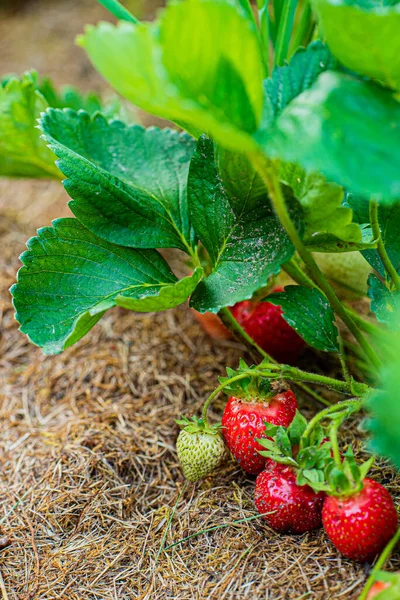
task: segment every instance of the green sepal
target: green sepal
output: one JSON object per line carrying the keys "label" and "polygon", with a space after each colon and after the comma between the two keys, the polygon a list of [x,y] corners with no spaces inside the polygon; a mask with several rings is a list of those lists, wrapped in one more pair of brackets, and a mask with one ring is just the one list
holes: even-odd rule
{"label": "green sepal", "polygon": [[271,390],[271,385],[268,379],[263,377],[250,375],[252,370],[259,370],[262,365],[253,365],[249,367],[241,357],[237,371],[228,367],[226,369],[227,377],[219,377],[219,383],[222,385],[226,383],[231,379],[242,374],[249,373],[248,377],[232,382],[223,389],[225,394],[239,398],[249,400],[267,400],[277,394]]}
{"label": "green sepal", "polygon": [[306,429],[307,425],[307,421],[303,415],[297,410],[294,418],[288,428],[288,435],[292,446],[300,444],[301,437]]}
{"label": "green sepal", "polygon": [[325,480],[324,474],[323,470],[315,469],[306,469],[302,470],[299,470],[296,482],[299,485],[307,485],[311,487],[316,492],[322,491],[326,491],[327,487]]}
{"label": "green sepal", "polygon": [[265,450],[258,452],[263,456],[270,458],[275,461],[283,464],[287,464],[295,467],[299,467],[298,461],[293,456],[293,450],[299,443],[301,436],[304,432],[307,425],[307,422],[300,412],[296,410],[296,414],[289,427],[278,426],[265,422],[265,430],[266,438],[257,438],[257,441]]}
{"label": "green sepal", "polygon": [[184,430],[190,433],[199,433],[199,432],[211,434],[215,434],[219,433],[222,427],[221,423],[212,424],[206,423],[201,417],[193,416],[189,419],[188,417],[182,415],[181,419],[175,419],[176,424],[178,424],[182,430]]}
{"label": "green sepal", "polygon": [[328,491],[330,495],[337,496],[350,496],[357,493],[363,489],[363,482],[376,457],[372,456],[366,461],[360,465],[357,464],[352,447],[350,446],[344,455],[341,467],[337,466],[333,460],[326,470],[326,480],[329,487]]}

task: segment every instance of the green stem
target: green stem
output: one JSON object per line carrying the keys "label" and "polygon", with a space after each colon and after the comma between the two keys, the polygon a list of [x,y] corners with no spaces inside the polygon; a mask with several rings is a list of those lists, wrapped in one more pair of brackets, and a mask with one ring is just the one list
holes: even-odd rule
{"label": "green stem", "polygon": [[270,29],[269,6],[269,0],[265,0],[259,8],[258,11],[259,28],[261,43],[261,52],[264,65],[265,69],[265,76],[269,78],[270,70],[270,58],[269,54],[270,46]]}
{"label": "green stem", "polygon": [[281,267],[294,281],[300,285],[305,287],[312,288],[316,287],[315,284],[306,274],[300,267],[293,258],[286,263]]}
{"label": "green stem", "polygon": [[295,29],[295,33],[291,45],[291,52],[293,53],[301,46],[307,46],[312,36],[315,25],[315,21],[314,21],[310,3],[309,0],[306,0],[305,6]]}
{"label": "green stem", "polygon": [[374,323],[362,317],[354,310],[346,306],[346,311],[349,315],[364,332],[373,335],[380,334],[382,331],[380,327]]}
{"label": "green stem", "polygon": [[229,379],[215,389],[208,397],[203,406],[202,411],[202,419],[206,425],[208,425],[207,412],[209,407],[211,403],[218,394],[226,387],[232,383],[248,377],[252,374],[248,372],[246,372],[235,376]]}
{"label": "green stem", "polygon": [[334,403],[333,402],[326,399],[316,392],[311,388],[305,384],[300,382],[294,382],[296,386],[302,390],[317,401],[325,406],[330,406]]}
{"label": "green stem", "polygon": [[342,368],[344,378],[347,383],[351,385],[351,377],[346,363],[346,359],[343,339],[341,334],[338,331],[339,353],[339,358]]}
{"label": "green stem", "polygon": [[[345,382],[328,377],[305,372],[287,365],[279,365],[271,363],[263,363],[260,368],[253,368],[228,379],[214,390],[208,397],[203,406],[202,411],[202,418],[206,425],[208,424],[207,414],[208,408],[217,395],[226,387],[235,382],[248,377],[261,377],[278,380],[282,378],[296,383],[306,381],[325,386],[336,391],[349,394],[352,390],[350,385]],[[343,406],[347,406],[346,401],[339,404],[331,405],[318,414],[324,414],[332,409],[335,413],[339,410],[343,410]],[[358,401],[353,400],[350,404],[354,404]]]}
{"label": "green stem", "polygon": [[304,432],[302,437],[306,438],[309,437],[311,432],[318,423],[322,420],[328,417],[333,414],[338,413],[348,408],[354,407],[354,411],[353,409],[352,412],[358,412],[362,408],[363,404],[360,400],[353,399],[342,402],[335,405],[325,409],[316,414],[309,422],[305,431]]}
{"label": "green stem", "polygon": [[333,455],[335,462],[337,468],[341,469],[342,465],[341,457],[339,448],[338,439],[338,429],[341,422],[339,419],[333,420],[330,430],[330,438],[332,449]]}
{"label": "green stem", "polygon": [[316,263],[311,253],[304,245],[291,219],[285,203],[275,166],[270,164],[264,157],[258,155],[254,158],[257,167],[266,184],[276,212],[282,224],[299,255],[305,264],[313,279],[321,290],[325,293],[333,309],[345,324],[363,349],[372,364],[375,368],[379,368],[380,361],[376,353],[368,341],[364,336],[348,313]]}
{"label": "green stem", "polygon": [[112,14],[119,20],[123,20],[134,23],[139,23],[138,19],[131,14],[118,0],[97,0],[102,5]]}
{"label": "green stem", "polygon": [[[264,517],[266,513],[253,515],[249,517],[234,521],[231,523],[224,523],[214,526],[212,526],[192,534],[175,542],[164,548],[164,552],[172,548],[189,540],[199,536],[203,534],[218,530],[220,529],[245,523]],[[276,512],[275,510],[266,514],[272,514]]]}
{"label": "green stem", "polygon": [[383,243],[382,237],[379,225],[378,210],[378,203],[371,199],[369,205],[370,221],[374,238],[378,242],[377,250],[386,271],[389,275],[393,282],[397,290],[400,290],[400,278],[387,253],[385,247]]}
{"label": "green stem", "polygon": [[276,27],[278,28],[280,21],[282,13],[283,5],[283,1],[281,0],[273,0],[273,11],[275,23]]}
{"label": "green stem", "polygon": [[248,345],[256,349],[259,354],[264,358],[268,358],[271,363],[276,363],[276,361],[258,345],[252,337],[248,335],[246,331],[243,329],[239,323],[234,317],[231,311],[227,308],[222,308],[218,313],[224,323],[230,330],[239,334]]}
{"label": "green stem", "polygon": [[387,560],[397,544],[400,540],[400,528],[399,528],[393,538],[389,542],[382,552],[374,567],[369,576],[365,586],[360,596],[359,595],[359,600],[366,600],[367,596],[373,585],[375,581],[375,577],[378,571],[382,570]]}
{"label": "green stem", "polygon": [[[287,380],[295,382],[299,381],[304,382],[311,382],[317,385],[321,385],[338,392],[345,394],[351,394],[352,392],[350,385],[346,382],[325,376],[306,372],[286,365],[282,365],[282,377]],[[363,386],[365,384],[358,384]]]}
{"label": "green stem", "polygon": [[292,33],[295,14],[297,6],[298,0],[283,0],[283,4],[277,36],[274,60],[275,67],[283,65],[288,55],[289,46]]}
{"label": "green stem", "polygon": [[255,23],[254,15],[251,4],[249,0],[238,0],[239,5],[243,8],[243,10],[247,16],[249,18]]}
{"label": "green stem", "polygon": [[[251,338],[234,317],[228,308],[223,308],[219,313],[225,325],[231,330],[239,334],[245,341],[250,346],[256,349],[257,351],[264,359],[268,359],[271,364],[279,364],[274,359],[257,344],[253,338]],[[298,382],[297,386],[316,400],[326,406],[330,406],[331,403],[302,382]]]}

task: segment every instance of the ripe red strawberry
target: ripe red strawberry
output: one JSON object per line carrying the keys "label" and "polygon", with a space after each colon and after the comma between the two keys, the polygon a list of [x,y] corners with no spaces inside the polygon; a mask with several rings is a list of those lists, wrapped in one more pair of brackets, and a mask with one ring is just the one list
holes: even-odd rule
{"label": "ripe red strawberry", "polygon": [[363,488],[350,495],[342,496],[327,496],[324,503],[322,517],[325,530],[329,538],[339,551],[348,558],[361,562],[371,561],[381,551],[396,532],[398,520],[395,506],[389,492],[379,483],[366,477],[362,482]]}
{"label": "ripe red strawberry", "polygon": [[232,336],[232,334],[224,324],[217,314],[211,313],[212,312],[201,313],[193,309],[191,309],[196,319],[209,336],[213,339],[217,340],[221,340],[230,339]]}
{"label": "ripe red strawberry", "polygon": [[322,508],[325,496],[325,492],[316,492],[307,485],[299,486],[296,482],[296,470],[290,466],[270,461],[265,470],[257,476],[255,491],[255,504],[258,511],[272,528],[279,532],[299,534],[319,528],[322,524],[321,519]]}
{"label": "ripe red strawberry", "polygon": [[[255,302],[250,300],[246,300],[238,303],[231,308],[231,312],[235,318],[243,328],[256,342],[261,348],[279,362],[290,364],[295,363],[305,346],[305,342],[290,325],[286,322],[282,316],[282,309],[268,302]],[[275,288],[273,292],[282,292],[283,288]]]}
{"label": "ripe red strawberry", "polygon": [[264,449],[255,439],[265,437],[265,422],[288,427],[295,416],[298,405],[295,395],[290,389],[272,397],[264,399],[260,398],[239,398],[231,396],[228,401],[222,417],[222,432],[228,447],[243,469],[250,474],[257,474],[262,471],[268,459],[262,456],[257,452]]}

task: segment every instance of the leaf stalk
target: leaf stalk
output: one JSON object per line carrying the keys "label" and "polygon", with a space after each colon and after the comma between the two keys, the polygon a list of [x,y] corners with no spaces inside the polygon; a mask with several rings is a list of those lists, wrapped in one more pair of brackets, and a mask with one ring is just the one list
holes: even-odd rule
{"label": "leaf stalk", "polygon": [[396,290],[400,290],[400,278],[388,255],[382,239],[381,230],[380,230],[378,214],[378,203],[371,199],[369,205],[369,209],[370,221],[374,238],[377,242],[377,250],[386,271],[395,285]]}
{"label": "leaf stalk", "polygon": [[371,364],[377,370],[380,366],[380,361],[375,351],[356,324],[352,318],[348,313],[316,263],[310,251],[304,246],[295,226],[290,217],[282,192],[275,164],[268,161],[263,155],[258,154],[253,157],[256,167],[264,180],[268,190],[276,212],[281,222],[299,255],[305,264],[309,272],[319,288],[324,292],[330,303],[333,309],[347,327],[364,351]]}

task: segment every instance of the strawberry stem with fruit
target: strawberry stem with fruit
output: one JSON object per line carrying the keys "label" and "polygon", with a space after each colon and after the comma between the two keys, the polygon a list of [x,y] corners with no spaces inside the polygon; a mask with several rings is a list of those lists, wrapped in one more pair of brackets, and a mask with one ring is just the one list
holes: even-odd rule
{"label": "strawberry stem with fruit", "polygon": [[[355,382],[348,383],[325,376],[305,372],[288,365],[278,365],[263,362],[261,368],[250,368],[226,380],[210,394],[203,406],[202,413],[202,420],[208,425],[207,414],[208,407],[214,399],[224,388],[237,381],[250,377],[258,377],[275,380],[283,379],[295,382],[309,381],[318,385],[322,385],[339,392],[346,394],[350,394],[354,392],[354,386],[358,386],[359,395],[364,395],[369,388],[364,384],[359,384]],[[355,412],[361,409],[363,401],[355,399],[328,406],[329,407],[319,412],[310,422],[307,428],[307,434],[309,434],[318,421],[334,413],[338,413],[346,409],[353,409],[349,412]],[[265,368],[269,370],[262,370]]]}
{"label": "strawberry stem with fruit", "polygon": [[253,155],[254,164],[265,183],[277,214],[281,222],[299,255],[305,264],[313,279],[328,299],[333,309],[343,322],[363,349],[371,364],[375,369],[379,368],[381,363],[379,358],[374,350],[357,325],[348,313],[316,263],[312,255],[304,245],[290,216],[283,196],[280,183],[275,164],[267,160],[262,155]]}
{"label": "strawberry stem with fruit", "polygon": [[338,441],[338,429],[342,421],[342,418],[333,419],[330,429],[329,434],[333,456],[336,465],[340,470],[342,465],[342,461]]}

